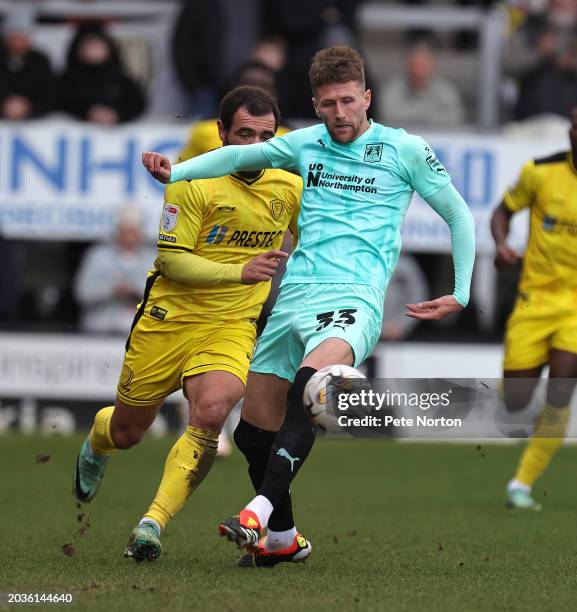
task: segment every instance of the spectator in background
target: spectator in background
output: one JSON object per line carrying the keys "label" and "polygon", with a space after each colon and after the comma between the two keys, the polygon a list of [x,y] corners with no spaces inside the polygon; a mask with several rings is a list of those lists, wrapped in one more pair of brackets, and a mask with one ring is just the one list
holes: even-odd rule
{"label": "spectator in background", "polygon": [[[192,126],[185,146],[178,156],[178,161],[181,162],[214,149],[222,146],[217,127],[217,117],[196,122]],[[230,88],[245,85],[258,86],[277,98],[277,75],[274,70],[260,61],[250,60],[241,66],[232,80]],[[286,127],[280,125],[275,135],[281,136],[290,130]]]}
{"label": "spectator in background", "polygon": [[143,279],[152,267],[156,255],[155,249],[143,243],[140,212],[136,208],[128,207],[119,216],[113,243],[90,246],[82,258],[74,285],[75,298],[81,307],[81,330],[89,332],[125,334],[129,331],[136,312],[136,307],[143,295]]}
{"label": "spectator in background", "polygon": [[411,255],[401,253],[397,266],[389,284],[384,305],[381,339],[388,341],[399,341],[409,336],[417,325],[418,320],[405,316],[406,304],[417,303],[429,294],[429,288],[424,274],[415,258]]}
{"label": "spectator in background", "polygon": [[504,66],[505,73],[517,81],[519,90],[514,115],[514,119],[521,120],[540,115],[553,114],[569,118],[571,110],[577,103],[577,0],[549,0],[545,9],[537,13],[530,13],[518,29],[512,34],[509,44],[505,47]]}
{"label": "spectator in background", "polygon": [[287,59],[286,52],[286,42],[282,37],[276,36],[265,36],[258,41],[253,50],[250,57],[251,60],[264,64],[270,68],[276,75],[280,74],[286,63]]}
{"label": "spectator in background", "polygon": [[434,128],[443,128],[462,125],[465,117],[461,94],[453,83],[437,74],[436,56],[431,42],[422,40],[410,47],[407,55],[404,75],[390,80],[381,90],[381,115],[384,122],[390,125],[403,127],[407,125]]}
{"label": "spectator in background", "polygon": [[[364,0],[267,0],[264,4],[264,19],[265,29],[270,37],[278,37],[286,42],[286,61],[279,79],[281,85],[279,95],[279,104],[285,117],[317,120],[311,101],[311,94],[307,71],[302,68],[308,66],[314,54],[322,48],[340,44],[355,46],[357,10]],[[370,75],[367,79],[367,87],[372,89]],[[372,108],[376,108],[374,97]]]}
{"label": "spectator in background", "polygon": [[[498,0],[454,0],[451,2],[437,2],[429,0],[403,0],[404,3],[415,7],[428,6],[443,4],[456,5],[463,8],[474,7],[485,9],[489,9],[491,5],[496,4]],[[478,47],[478,32],[475,30],[465,30],[456,32],[455,45],[458,49],[472,49]],[[429,36],[433,35],[433,31],[422,28],[412,29],[407,32],[407,40],[413,41],[424,36]],[[507,3],[513,0],[506,0]]]}
{"label": "spectator in background", "polygon": [[545,0],[544,5],[541,9],[533,9],[529,6],[516,6],[517,12],[513,11],[512,24],[514,29],[508,43],[504,49],[504,67],[507,73],[514,77],[519,78],[531,70],[542,64],[543,60],[554,56],[558,51],[562,51],[574,40],[577,29],[577,0]]}
{"label": "spectator in background", "polygon": [[218,116],[218,100],[228,89],[231,79],[240,66],[249,59],[251,51],[257,42],[261,20],[260,0],[182,0],[182,8],[177,20],[172,42],[173,59],[178,77],[185,90],[190,94],[191,116],[202,119]]}
{"label": "spectator in background", "polygon": [[43,53],[32,48],[30,35],[35,19],[35,11],[32,5],[23,4],[12,6],[2,26],[3,35],[0,44],[0,118],[10,120],[23,120],[41,116],[52,109],[52,95],[54,80],[49,61]]}
{"label": "spectator in background", "polygon": [[66,69],[60,80],[60,106],[62,110],[69,113],[79,119],[105,125],[113,125],[135,119],[142,114],[145,108],[145,99],[141,88],[127,73],[123,67],[117,47],[113,40],[100,24],[89,23],[80,26],[70,45]]}

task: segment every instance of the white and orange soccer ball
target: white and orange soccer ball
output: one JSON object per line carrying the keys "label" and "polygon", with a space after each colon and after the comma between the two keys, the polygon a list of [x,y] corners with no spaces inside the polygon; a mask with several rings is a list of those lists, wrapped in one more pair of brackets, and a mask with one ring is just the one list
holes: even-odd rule
{"label": "white and orange soccer ball", "polygon": [[333,414],[333,411],[327,409],[327,403],[330,407],[331,395],[331,391],[335,391],[335,386],[330,384],[333,381],[337,382],[339,388],[344,389],[343,383],[343,379],[366,379],[366,377],[358,370],[350,366],[340,364],[330,365],[319,370],[310,378],[305,387],[303,397],[305,409],[310,419],[314,424],[327,431],[332,432],[338,432],[344,430],[338,423],[338,414]]}

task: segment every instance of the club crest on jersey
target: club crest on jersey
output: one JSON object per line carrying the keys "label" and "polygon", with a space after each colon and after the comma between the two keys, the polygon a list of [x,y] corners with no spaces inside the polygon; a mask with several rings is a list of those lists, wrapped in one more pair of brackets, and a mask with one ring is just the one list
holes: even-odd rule
{"label": "club crest on jersey", "polygon": [[365,147],[364,161],[371,163],[375,163],[381,161],[382,155],[383,145],[380,143],[377,144],[373,143],[371,144],[367,144]]}
{"label": "club crest on jersey", "polygon": [[164,232],[169,232],[176,228],[179,209],[179,207],[165,202],[161,222],[161,226]]}
{"label": "club crest on jersey", "polygon": [[281,219],[285,209],[285,205],[284,201],[277,199],[270,201],[271,211],[272,216],[276,221]]}

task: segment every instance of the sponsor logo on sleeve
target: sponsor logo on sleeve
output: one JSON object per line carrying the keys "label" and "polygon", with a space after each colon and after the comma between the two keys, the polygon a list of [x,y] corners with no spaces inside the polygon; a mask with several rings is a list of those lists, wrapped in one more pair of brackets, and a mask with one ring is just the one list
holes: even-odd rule
{"label": "sponsor logo on sleeve", "polygon": [[169,203],[165,203],[164,205],[162,217],[161,222],[161,227],[164,232],[169,232],[173,231],[177,224],[179,209],[179,207],[175,205]]}
{"label": "sponsor logo on sleeve", "polygon": [[175,243],[176,241],[176,237],[172,236],[165,235],[163,234],[159,234],[158,240],[160,241],[167,242]]}
{"label": "sponsor logo on sleeve", "polygon": [[444,173],[447,171],[438,159],[433,151],[427,146],[425,146],[426,161],[429,166],[431,170],[437,173]]}

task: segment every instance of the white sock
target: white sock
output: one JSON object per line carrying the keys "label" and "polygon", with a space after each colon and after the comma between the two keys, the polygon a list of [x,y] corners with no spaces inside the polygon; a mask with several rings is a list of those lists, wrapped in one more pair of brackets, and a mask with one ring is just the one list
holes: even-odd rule
{"label": "white sock", "polygon": [[292,528],[284,531],[274,531],[269,529],[267,535],[265,542],[265,546],[266,550],[271,551],[282,550],[280,549],[286,548],[292,544],[297,533],[296,526]]}
{"label": "white sock", "polygon": [[263,529],[267,526],[269,518],[272,513],[274,509],[270,501],[266,497],[261,495],[258,495],[244,508],[251,511],[256,514]]}
{"label": "white sock", "polygon": [[513,490],[523,490],[527,493],[531,492],[532,487],[515,479],[511,479],[507,485],[507,489],[510,493]]}
{"label": "white sock", "polygon": [[160,536],[161,530],[161,528],[159,524],[153,519],[149,517],[144,517],[140,520],[139,525],[147,525],[151,526],[156,530],[157,536],[157,537]]}

